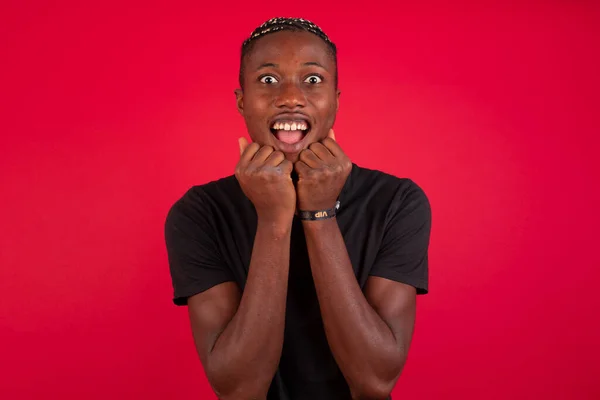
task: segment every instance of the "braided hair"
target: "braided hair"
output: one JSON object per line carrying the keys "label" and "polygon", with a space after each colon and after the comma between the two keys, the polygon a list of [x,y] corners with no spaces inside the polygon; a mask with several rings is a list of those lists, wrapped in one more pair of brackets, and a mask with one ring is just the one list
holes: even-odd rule
{"label": "braided hair", "polygon": [[279,31],[300,31],[309,32],[321,38],[327,45],[334,61],[336,67],[335,82],[337,88],[337,49],[335,45],[323,31],[320,27],[308,20],[300,18],[277,17],[270,19],[255,29],[243,43],[241,49],[241,56],[239,78],[240,87],[244,87],[243,86],[244,58],[249,54],[257,40],[265,35]]}

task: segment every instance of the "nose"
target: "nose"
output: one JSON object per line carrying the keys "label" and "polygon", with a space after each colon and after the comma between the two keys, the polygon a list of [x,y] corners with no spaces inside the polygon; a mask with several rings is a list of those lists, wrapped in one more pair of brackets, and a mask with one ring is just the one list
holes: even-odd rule
{"label": "nose", "polygon": [[281,85],[278,95],[275,102],[277,107],[282,108],[288,108],[293,109],[299,107],[304,107],[306,103],[306,97],[301,87],[299,87],[296,83],[292,82],[288,82],[288,83]]}

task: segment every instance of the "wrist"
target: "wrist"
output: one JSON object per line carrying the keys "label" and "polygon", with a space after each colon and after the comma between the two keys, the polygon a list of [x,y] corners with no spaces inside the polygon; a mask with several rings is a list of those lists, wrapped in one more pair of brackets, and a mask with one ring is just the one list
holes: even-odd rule
{"label": "wrist", "polygon": [[293,220],[293,214],[288,215],[280,215],[258,214],[257,225],[257,229],[265,229],[271,232],[274,236],[281,237],[291,233],[291,231]]}
{"label": "wrist", "polygon": [[340,201],[335,201],[332,206],[328,206],[319,208],[315,207],[314,208],[306,209],[300,208],[297,212],[298,217],[303,221],[319,221],[324,220],[331,219],[335,217],[340,206]]}
{"label": "wrist", "polygon": [[332,229],[339,229],[336,216],[330,218],[321,220],[302,220],[303,230],[308,234],[322,234],[327,236],[329,234],[326,232],[331,232]]}
{"label": "wrist", "polygon": [[298,201],[298,210],[309,211],[314,211],[330,209],[334,207],[337,203],[337,199],[330,201],[326,201],[312,202],[314,201],[306,202]]}

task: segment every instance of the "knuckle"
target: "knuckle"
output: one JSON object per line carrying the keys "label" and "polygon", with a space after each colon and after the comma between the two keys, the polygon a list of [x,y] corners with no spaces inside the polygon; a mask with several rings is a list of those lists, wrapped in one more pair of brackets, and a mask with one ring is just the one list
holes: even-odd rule
{"label": "knuckle", "polygon": [[283,164],[281,164],[275,168],[275,176],[279,178],[284,176],[285,174],[285,168]]}
{"label": "knuckle", "polygon": [[238,165],[236,168],[235,172],[237,176],[243,177],[243,176],[247,175],[248,170],[248,166]]}

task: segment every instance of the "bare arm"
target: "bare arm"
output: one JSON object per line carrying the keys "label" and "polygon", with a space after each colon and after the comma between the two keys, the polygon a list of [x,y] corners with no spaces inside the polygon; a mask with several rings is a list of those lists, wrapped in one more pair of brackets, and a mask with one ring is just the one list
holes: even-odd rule
{"label": "bare arm", "polygon": [[326,333],[331,350],[350,387],[354,399],[384,399],[390,394],[403,368],[412,336],[415,316],[415,289],[408,285],[377,277],[369,278],[363,295],[354,274],[344,241],[335,218],[328,220],[304,223],[305,232],[313,277]]}
{"label": "bare arm", "polygon": [[282,350],[288,275],[291,225],[280,227],[269,222],[259,220],[247,282],[243,295],[235,283],[229,282],[214,287],[200,294],[191,297],[188,301],[191,324],[196,347],[210,384],[220,399],[264,399],[278,365]]}
{"label": "bare arm", "polygon": [[[404,366],[414,329],[416,294],[415,287],[395,281],[372,276],[367,280],[364,294],[357,281],[336,216],[330,219],[303,222],[310,262],[326,335],[332,352],[349,386],[353,399],[384,399],[389,396]],[[299,174],[298,191],[299,206],[301,210],[327,210],[335,203],[352,168],[352,164],[335,140],[333,130],[321,143],[314,143],[301,153],[295,168]],[[384,237],[373,272],[385,270],[393,275],[405,263],[418,265],[427,249],[429,210],[417,195],[416,200],[408,205],[402,213],[392,213],[393,217]]]}
{"label": "bare arm", "polygon": [[236,177],[243,191],[254,205],[257,213],[257,226],[246,285],[241,296],[238,287],[230,283],[221,285],[189,299],[191,323],[197,349],[210,383],[217,395],[223,399],[265,399],[279,362],[282,351],[288,281],[291,229],[296,201],[296,193],[291,179],[292,163],[286,160],[284,154],[268,146],[261,147],[256,143],[248,144],[245,139],[240,139],[240,160],[236,168]]}

